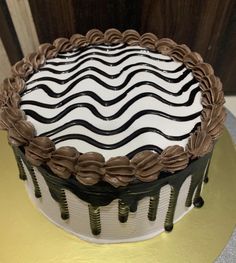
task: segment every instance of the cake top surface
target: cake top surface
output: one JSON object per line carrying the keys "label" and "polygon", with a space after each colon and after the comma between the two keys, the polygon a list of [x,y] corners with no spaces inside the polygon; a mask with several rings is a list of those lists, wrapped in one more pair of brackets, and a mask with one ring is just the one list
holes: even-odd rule
{"label": "cake top surface", "polygon": [[82,183],[91,185],[103,179],[116,187],[126,185],[136,178],[146,182],[156,180],[161,171],[174,172],[185,168],[190,160],[200,157],[211,151],[214,143],[222,131],[225,114],[223,107],[224,99],[221,82],[214,74],[212,67],[203,61],[198,53],[192,52],[186,45],[178,45],[170,39],[158,39],[155,35],[148,33],[141,36],[134,30],[128,30],[122,33],[115,29],[110,29],[103,33],[98,30],[91,30],[84,36],[77,34],[68,39],[62,38],[55,40],[53,44],[42,44],[37,52],[33,53],[13,66],[13,77],[6,79],[1,90],[0,126],[8,131],[9,142],[16,146],[23,146],[27,159],[34,165],[47,164],[54,173],[63,178],[74,176]]}
{"label": "cake top surface", "polygon": [[195,80],[191,71],[182,63],[175,61],[168,56],[160,54],[138,46],[127,46],[123,44],[111,45],[98,44],[100,45],[91,45],[79,50],[60,54],[55,58],[51,59],[26,81],[26,87],[21,96],[21,108],[27,116],[28,120],[34,125],[38,136],[47,136],[54,142],[57,148],[64,146],[72,146],[82,153],[93,151],[101,153],[107,161],[110,157],[127,155],[131,158],[138,152],[142,150],[152,150],[160,152],[169,146],[178,145],[185,147],[191,132],[195,131],[201,121],[200,116],[202,108],[199,82]]}

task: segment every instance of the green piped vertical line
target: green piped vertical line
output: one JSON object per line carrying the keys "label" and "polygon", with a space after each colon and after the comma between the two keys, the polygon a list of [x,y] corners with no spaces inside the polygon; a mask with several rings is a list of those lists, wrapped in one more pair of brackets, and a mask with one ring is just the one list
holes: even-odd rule
{"label": "green piped vertical line", "polygon": [[89,211],[90,223],[90,227],[93,235],[99,235],[101,232],[101,227],[100,212],[100,208],[97,206],[93,206],[90,204],[88,205]]}
{"label": "green piped vertical line", "polygon": [[12,147],[13,151],[17,164],[19,172],[19,178],[22,180],[27,180],[26,174],[24,169],[22,160],[18,152],[18,151],[17,147],[13,146]]}
{"label": "green piped vertical line", "polygon": [[61,217],[64,221],[65,220],[69,219],[69,212],[68,205],[66,197],[65,191],[64,189],[60,189],[60,201],[59,201],[61,212]]}
{"label": "green piped vertical line", "polygon": [[40,189],[35,173],[34,169],[28,162],[27,167],[28,169],[32,179],[34,186],[35,197],[38,198],[42,197],[41,196],[41,192]]}
{"label": "green piped vertical line", "polygon": [[172,231],[173,227],[173,223],[175,211],[176,206],[177,202],[177,200],[179,192],[179,187],[175,186],[176,187],[171,186],[171,190],[169,204],[164,225],[165,230],[169,232]]}
{"label": "green piped vertical line", "polygon": [[185,204],[186,207],[190,207],[192,204],[192,200],[194,191],[196,187],[196,180],[193,179],[197,176],[191,175],[189,176],[191,176],[191,180],[189,189]]}
{"label": "green piped vertical line", "polygon": [[127,222],[129,213],[130,210],[128,205],[122,201],[120,200],[119,199],[118,208],[118,217],[120,222],[123,223]]}
{"label": "green piped vertical line", "polygon": [[160,192],[159,192],[155,195],[150,197],[149,206],[148,215],[148,219],[151,221],[155,221],[156,219],[157,211],[159,202]]}

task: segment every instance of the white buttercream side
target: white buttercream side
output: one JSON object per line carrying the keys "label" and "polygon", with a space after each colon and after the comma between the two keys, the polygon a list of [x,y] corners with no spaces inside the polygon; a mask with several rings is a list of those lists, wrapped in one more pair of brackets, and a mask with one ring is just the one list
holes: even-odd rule
{"label": "white buttercream side", "polygon": [[[60,214],[60,209],[58,203],[54,200],[52,198],[47,185],[43,177],[38,170],[34,168],[35,173],[40,189],[42,196],[41,198],[35,198],[34,193],[34,186],[30,175],[26,167],[24,166],[28,180],[24,182],[31,200],[42,213],[51,221],[58,226],[71,233],[87,241],[97,243],[111,243],[132,242],[139,241],[151,238],[159,234],[164,231],[164,223],[169,203],[170,195],[170,186],[167,185],[161,188],[160,197],[158,208],[157,217],[155,221],[149,221],[147,215],[148,215],[149,199],[148,197],[144,198],[139,202],[137,211],[134,213],[129,213],[128,221],[125,223],[120,223],[118,219],[118,200],[115,200],[107,206],[100,207],[101,223],[101,235],[95,236],[91,233],[88,208],[88,204],[78,198],[68,190],[65,190],[69,210],[70,218],[67,220],[62,220]],[[189,209],[185,207],[185,202],[189,188],[191,179],[190,175],[185,181],[180,190],[175,213],[174,222],[178,221],[187,213],[192,209],[192,205]]]}

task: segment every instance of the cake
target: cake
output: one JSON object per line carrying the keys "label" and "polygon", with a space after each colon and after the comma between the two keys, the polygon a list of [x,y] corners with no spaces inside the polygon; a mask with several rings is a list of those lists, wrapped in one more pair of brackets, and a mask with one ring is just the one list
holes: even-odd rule
{"label": "cake", "polygon": [[214,146],[222,131],[225,118],[224,97],[220,80],[214,74],[213,68],[203,60],[199,54],[190,50],[187,46],[166,38],[159,39],[152,33],[140,34],[133,30],[127,30],[122,33],[114,28],[103,32],[93,28],[86,35],[76,34],[69,39],[59,38],[52,43],[41,44],[38,50],[19,61],[12,68],[12,76],[4,80],[0,92],[0,127],[8,132],[9,143],[12,147],[18,165],[20,177],[25,183],[30,198],[46,217],[57,225],[85,240],[98,243],[112,243],[137,241],[151,238],[164,231],[172,231],[174,222],[179,220],[194,207],[201,207],[204,202],[201,196],[203,182],[208,180],[207,174]]}

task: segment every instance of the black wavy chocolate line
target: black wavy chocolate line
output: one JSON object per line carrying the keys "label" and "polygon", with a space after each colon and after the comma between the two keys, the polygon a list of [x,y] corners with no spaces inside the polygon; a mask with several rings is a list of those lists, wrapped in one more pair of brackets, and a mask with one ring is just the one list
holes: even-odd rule
{"label": "black wavy chocolate line", "polygon": [[[30,100],[26,100],[21,102],[20,105],[32,105],[44,108],[53,109],[61,107],[65,105],[74,99],[80,97],[84,96],[88,96],[95,100],[97,102],[106,107],[109,106],[113,105],[122,100],[126,95],[122,94],[115,99],[111,100],[104,100],[95,93],[90,91],[83,91],[85,92],[80,92],[72,95],[59,102],[55,104],[49,104],[43,103],[36,101]],[[191,92],[187,101],[182,103],[177,103],[171,102],[156,94],[152,92],[145,92],[137,95],[128,101],[128,102],[133,101],[135,101],[145,97],[150,97],[154,98],[163,103],[168,105],[177,107],[184,106],[188,106],[192,105],[196,95],[200,90],[200,88],[196,86]]]}
{"label": "black wavy chocolate line", "polygon": [[[132,123],[133,123],[138,119],[131,119],[118,128],[116,129],[110,130],[106,130],[98,128],[93,125],[85,120],[79,119],[75,120],[73,120],[64,124],[62,126],[41,134],[38,136],[45,136],[50,137],[55,135],[71,127],[76,126],[80,126],[84,127],[93,132],[100,135],[109,136],[118,134],[126,130],[130,127]],[[180,136],[176,136],[166,135],[165,133],[158,129],[151,127],[146,127],[141,129],[145,129],[145,132],[156,130],[154,132],[159,134],[168,139],[173,140],[182,140],[188,137],[190,133],[194,132],[200,124],[201,123],[197,123],[189,133]]]}
{"label": "black wavy chocolate line", "polygon": [[[67,51],[58,53],[57,58],[70,58],[75,56],[83,52],[91,49],[95,49],[103,51],[113,51],[122,49],[128,46],[125,44],[119,45],[121,44],[116,44],[112,45],[112,44],[107,45],[103,44],[103,46],[97,45],[98,44],[93,44],[91,45],[87,45],[89,46],[76,48],[75,49],[71,51]],[[69,54],[74,53],[71,55]],[[143,50],[145,50],[144,48]]]}
{"label": "black wavy chocolate line", "polygon": [[[71,105],[70,106],[55,116],[51,118],[46,118],[40,115],[36,112],[32,110],[26,109],[24,109],[25,114],[29,116],[42,123],[52,123],[56,122],[64,117],[73,110],[79,108],[83,107],[86,108],[92,112],[96,117],[106,121],[115,119],[121,116],[127,109],[130,105],[129,103],[125,104],[121,109],[114,114],[109,116],[105,116],[98,112],[98,110],[92,105],[88,103],[79,103]],[[165,113],[165,112],[150,109],[148,110],[144,110],[140,111],[133,116],[140,116],[146,114],[151,114],[158,115],[165,118],[177,121],[186,121],[191,120],[201,115],[201,111],[198,112],[187,116],[176,116]]]}
{"label": "black wavy chocolate line", "polygon": [[132,159],[135,155],[136,154],[142,151],[147,150],[154,151],[160,154],[160,153],[164,150],[159,147],[155,145],[149,144],[147,145],[145,145],[138,148],[132,151],[125,155],[130,159]]}
{"label": "black wavy chocolate line", "polygon": [[[107,73],[103,71],[108,78],[114,78],[115,76],[117,77],[123,72],[129,68],[130,68],[133,66],[147,66],[155,69],[162,72],[171,73],[176,73],[180,71],[185,68],[184,64],[180,65],[179,67],[174,70],[165,70],[146,62],[139,62],[137,63],[131,64],[123,68],[121,72],[117,74],[113,75],[107,74]],[[95,58],[91,59],[86,59],[80,62],[71,68],[63,71],[45,67],[38,70],[41,71],[47,71],[56,74],[61,74],[70,73],[76,70],[82,65],[88,61],[90,60],[97,61],[107,66],[108,66],[109,63],[101,59]],[[90,66],[83,69],[94,70],[96,71],[99,68],[97,68]],[[32,82],[28,82],[29,85]]]}
{"label": "black wavy chocolate line", "polygon": [[[162,87],[153,82],[149,81],[144,81],[138,82],[134,84],[129,88],[122,94],[119,96],[123,96],[123,94],[127,95],[126,94],[135,88],[145,85],[148,85],[153,87],[167,94],[174,95],[172,96],[177,96],[182,95],[182,93],[186,91],[194,84],[198,83],[194,78],[193,79],[185,84],[179,91],[175,93],[165,89]],[[21,94],[21,96],[32,92],[35,90],[37,90],[42,89],[48,96],[52,97],[57,98],[61,97],[65,95],[72,90],[77,83],[73,82],[62,92],[60,93],[56,93],[50,89],[47,85],[43,84],[40,84],[28,89],[25,89]],[[108,86],[104,88],[111,89],[113,88],[109,86]]]}
{"label": "black wavy chocolate line", "polygon": [[[59,66],[57,65],[65,65],[72,64],[77,62],[83,58],[88,56],[91,55],[98,55],[108,57],[114,57],[127,53],[131,51],[137,51],[141,49],[128,49],[115,54],[105,54],[101,52],[93,52],[82,55],[76,58],[76,59],[72,61],[54,62],[48,61],[44,64]],[[145,57],[150,58],[156,61],[170,62],[174,62],[173,61],[170,57],[170,59],[157,58],[150,55],[139,53],[134,53],[124,57],[118,61],[113,63],[107,63],[113,66],[118,65],[129,58],[135,56],[141,56]],[[155,54],[158,54],[154,52],[152,52]],[[151,53],[150,51],[149,53]]]}
{"label": "black wavy chocolate line", "polygon": [[[91,79],[95,81],[104,87],[111,87],[111,85],[110,85],[102,80],[96,76],[92,74],[87,74],[77,79],[74,78],[76,78],[81,74],[87,71],[90,71],[90,69],[86,68],[77,72],[68,78],[66,79],[61,80],[53,77],[42,77],[32,81],[28,82],[27,81],[27,85],[40,81],[51,81],[60,85],[65,84],[74,79],[76,80],[72,83],[76,82],[77,84],[85,79]],[[190,74],[191,71],[189,69],[184,71],[178,78],[172,78],[166,77],[159,73],[153,70],[147,69],[145,69],[141,68],[143,69],[138,69],[131,72],[127,75],[124,81],[124,82],[117,86],[113,86],[112,85],[112,89],[117,90],[118,88],[118,90],[126,86],[135,75],[139,73],[146,72],[151,74],[169,83],[178,83],[183,80],[186,76]],[[112,79],[114,79],[117,74],[115,75],[110,75],[99,69],[95,68],[93,68],[94,71],[99,74],[105,77]],[[118,75],[120,75],[119,72]]]}
{"label": "black wavy chocolate line", "polygon": [[98,141],[86,135],[82,134],[69,134],[60,136],[53,139],[51,140],[56,144],[69,140],[80,140],[89,143],[89,144],[101,149],[111,150],[112,149],[116,149],[122,147],[141,135],[148,132],[156,133],[172,141],[179,141],[185,139],[189,137],[189,133],[182,136],[171,136],[163,134],[161,131],[155,128],[147,127],[143,128],[142,128],[135,131],[131,134],[119,141],[115,143],[111,144],[106,144]]}

